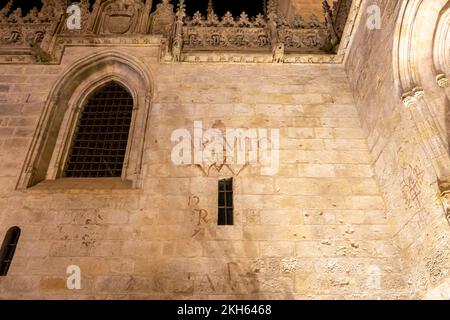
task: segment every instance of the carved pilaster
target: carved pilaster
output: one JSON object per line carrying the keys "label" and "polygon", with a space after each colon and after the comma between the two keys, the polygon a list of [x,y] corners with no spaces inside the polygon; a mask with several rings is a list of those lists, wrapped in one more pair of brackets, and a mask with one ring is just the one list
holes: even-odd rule
{"label": "carved pilaster", "polygon": [[449,177],[450,171],[450,158],[448,152],[437,125],[425,99],[424,91],[421,88],[417,87],[411,91],[403,95],[402,98],[404,105],[409,108],[416,124],[427,155],[431,161],[438,177],[439,178],[445,178]]}
{"label": "carved pilaster", "polygon": [[[267,20],[268,20],[267,24],[271,41],[271,47],[274,58],[274,62],[275,61],[275,57],[277,54],[277,48],[279,52],[281,48],[282,47],[278,47],[279,42],[278,27],[277,23],[278,17],[278,1],[276,0],[269,0],[267,6]],[[283,50],[284,52],[284,48],[283,46]]]}
{"label": "carved pilaster", "polygon": [[339,42],[339,37],[335,28],[333,21],[333,16],[331,8],[326,0],[324,0],[322,4],[325,16],[325,19],[328,31],[328,40],[334,48]]}
{"label": "carved pilaster", "polygon": [[334,28],[336,31],[339,38],[340,39],[342,38],[349,14],[351,10],[352,4],[355,1],[349,0],[337,0],[333,2],[333,16],[332,14]]}
{"label": "carved pilaster", "polygon": [[284,54],[285,48],[283,43],[281,42],[277,44],[273,51],[273,62],[276,63],[283,63],[284,61]]}
{"label": "carved pilaster", "polygon": [[62,8],[62,4],[58,2],[56,5],[55,3],[53,8],[52,4],[44,4],[44,5],[40,13],[41,17],[45,17],[42,19],[48,19],[51,23],[41,43],[40,48],[45,52],[50,52],[53,46],[59,29],[61,24],[65,23],[65,12]]}
{"label": "carved pilaster", "polygon": [[183,32],[182,34],[183,29],[184,19],[186,15],[185,6],[184,0],[180,0],[179,3],[176,15],[176,20],[173,34],[172,39],[172,53],[173,61],[177,62],[181,61],[181,54],[183,42]]}

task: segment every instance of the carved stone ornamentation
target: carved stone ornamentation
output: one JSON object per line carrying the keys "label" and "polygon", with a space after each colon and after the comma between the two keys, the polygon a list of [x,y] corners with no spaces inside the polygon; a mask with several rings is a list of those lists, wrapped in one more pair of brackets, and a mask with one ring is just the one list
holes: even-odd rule
{"label": "carved stone ornamentation", "polygon": [[410,108],[414,106],[415,100],[414,96],[409,92],[402,96],[402,101],[405,106],[405,107]]}
{"label": "carved stone ornamentation", "polygon": [[283,43],[279,43],[275,48],[274,50],[273,57],[273,62],[278,63],[282,63],[284,60],[284,49],[285,47]]}
{"label": "carved stone ornamentation", "polygon": [[176,16],[177,16],[177,19],[175,23],[175,27],[174,32],[172,36],[173,37],[172,46],[172,54],[173,60],[177,62],[181,61],[181,53],[183,45],[182,31],[183,21],[186,15],[185,11],[185,7],[184,0],[180,0],[179,5]]}
{"label": "carved stone ornamentation", "polygon": [[413,107],[416,105],[417,101],[418,98],[422,98],[424,95],[424,91],[419,87],[417,87],[412,90],[402,95],[402,101],[405,106],[409,108]]}
{"label": "carved stone ornamentation", "polygon": [[138,30],[142,12],[144,8],[144,4],[140,1],[136,0],[117,0],[111,3],[107,3],[104,7],[101,8],[101,15],[99,32],[103,34],[131,34]]}
{"label": "carved stone ornamentation", "polygon": [[39,17],[38,16],[39,12],[35,6],[34,8],[32,8],[25,18],[22,20],[26,23],[35,23],[39,21]]}
{"label": "carved stone ornamentation", "polygon": [[439,188],[441,193],[440,194],[437,198],[436,200],[436,204],[439,204],[443,206],[446,218],[450,225],[450,183],[447,181],[439,181]]}
{"label": "carved stone ornamentation", "polygon": [[448,87],[450,83],[449,79],[447,78],[445,74],[440,74],[436,77],[436,81],[439,87],[444,88]]}
{"label": "carved stone ornamentation", "polygon": [[53,23],[51,20],[56,16],[57,8],[56,3],[46,0],[40,12],[35,8],[31,9],[25,17],[22,16],[22,11],[19,7],[12,12],[10,12],[13,1],[9,1],[5,7],[0,12],[0,46],[5,47],[12,47],[31,50],[32,45],[40,44],[43,40],[46,33],[50,30]]}
{"label": "carved stone ornamentation", "polygon": [[334,24],[333,25],[332,11],[327,1],[323,0],[323,6],[325,17],[325,21],[328,31],[328,37],[327,41],[334,47],[335,46],[339,43],[339,37],[336,31]]}
{"label": "carved stone ornamentation", "polygon": [[338,1],[334,1],[332,13],[332,17],[334,28],[339,38],[342,38],[347,21],[347,19],[350,13],[352,4],[352,0],[336,0]]}
{"label": "carved stone ornamentation", "polygon": [[[213,1],[209,0],[206,15],[199,12],[187,17],[185,8],[181,11],[174,12],[174,6],[170,0],[160,0],[155,11],[150,14],[153,0],[96,0],[91,12],[89,0],[79,0],[73,4],[79,4],[81,11],[81,29],[68,30],[62,14],[66,15],[67,0],[42,0],[43,4],[41,11],[33,8],[24,17],[19,7],[11,12],[13,0],[10,0],[0,11],[0,47],[11,48],[19,48],[27,57],[15,57],[9,53],[0,56],[0,60],[6,62],[29,61],[30,55],[39,57],[48,52],[53,58],[60,55],[62,43],[71,44],[76,43],[113,44],[113,40],[98,36],[121,36],[120,43],[136,43],[136,35],[160,35],[164,38],[159,40],[163,48],[160,55],[163,61],[181,61],[202,60],[237,62],[243,61],[297,63],[340,63],[343,59],[343,51],[334,56],[329,49],[329,42],[338,44],[340,39],[338,21],[344,21],[342,16],[349,1],[341,0],[335,1],[332,11],[328,4],[324,7],[326,24],[316,16],[312,15],[309,20],[297,15],[288,21],[278,10],[278,0],[266,0],[262,12],[253,18],[244,12],[236,16],[227,11],[221,18],[214,11]],[[215,57],[203,57],[206,52],[214,53]],[[247,54],[247,57],[240,57],[238,53]],[[126,41],[123,37],[132,37]],[[76,38],[85,38],[81,42]],[[36,59],[42,61],[47,59]]]}
{"label": "carved stone ornamentation", "polygon": [[158,34],[163,35],[167,37],[169,36],[173,26],[175,19],[175,15],[173,11],[173,6],[170,2],[170,0],[163,0],[162,3],[158,4],[155,12],[151,16],[151,25],[150,30],[151,34]]}
{"label": "carved stone ornamentation", "polygon": [[54,21],[62,15],[65,11],[67,7],[67,1],[63,0],[42,0],[43,4],[43,6],[40,12],[39,13],[39,18],[41,22],[50,22],[50,23]]}
{"label": "carved stone ornamentation", "polygon": [[285,19],[280,19],[276,12],[271,12],[269,20],[266,20],[261,14],[251,20],[245,12],[235,19],[229,11],[218,21],[214,15],[211,15],[206,19],[197,11],[192,18],[187,18],[183,30],[184,46],[186,50],[216,50],[218,49],[226,51],[239,49],[240,50],[259,50],[264,51],[271,50],[274,54],[281,51],[280,41],[283,45],[283,51],[291,51],[320,52],[326,41],[328,33],[324,25],[318,21],[317,17],[312,17],[309,23],[306,25],[301,17],[297,17],[292,24],[287,24]]}
{"label": "carved stone ornamentation", "polygon": [[0,10],[0,23],[6,23],[6,20],[8,12],[10,12],[13,2],[13,0],[9,0],[5,7]]}
{"label": "carved stone ornamentation", "polygon": [[19,8],[17,8],[8,16],[7,21],[9,23],[23,23],[22,10]]}

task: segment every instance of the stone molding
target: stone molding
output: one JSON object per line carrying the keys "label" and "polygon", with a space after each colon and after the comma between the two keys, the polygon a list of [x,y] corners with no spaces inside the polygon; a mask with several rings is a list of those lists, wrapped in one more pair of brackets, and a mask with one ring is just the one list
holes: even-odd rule
{"label": "stone molding", "polygon": [[[402,93],[400,97],[405,107],[409,108],[420,133],[422,143],[435,170],[437,179],[447,179],[450,175],[450,158],[446,144],[440,133],[439,126],[433,113],[436,109],[433,105],[432,93],[426,94],[420,84],[427,84],[426,90],[432,90],[429,85],[430,78],[428,74],[436,74],[436,69],[423,71],[423,59],[434,59],[440,56],[436,54],[437,47],[439,52],[447,45],[443,44],[436,46],[435,38],[429,37],[429,47],[423,43],[421,33],[430,32],[428,28],[436,23],[436,28],[440,23],[443,17],[450,17],[445,12],[449,11],[445,0],[428,0],[414,1],[406,0],[401,3],[400,13],[397,22],[393,52],[393,61],[394,79],[398,90]],[[439,87],[448,86],[448,80],[443,73],[439,73],[435,80]],[[438,11],[440,7],[443,11],[440,16],[436,16],[437,21],[431,22],[428,13]],[[448,37],[438,36],[443,42]],[[436,59],[430,67],[436,66]],[[445,31],[438,34],[446,34]]]}

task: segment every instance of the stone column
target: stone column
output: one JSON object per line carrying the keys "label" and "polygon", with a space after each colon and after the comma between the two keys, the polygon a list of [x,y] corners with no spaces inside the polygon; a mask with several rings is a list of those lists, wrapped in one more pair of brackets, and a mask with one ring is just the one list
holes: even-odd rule
{"label": "stone column", "polygon": [[181,61],[181,55],[183,43],[183,33],[182,35],[183,29],[184,19],[186,15],[186,12],[184,0],[180,0],[178,9],[176,15],[176,20],[174,24],[173,32],[172,37],[171,52],[173,61],[177,62]]}
{"label": "stone column", "polygon": [[420,88],[416,88],[402,96],[404,105],[409,108],[416,124],[425,150],[436,172],[437,178],[440,180],[444,180],[450,178],[450,157],[446,146],[440,134],[440,132],[426,101],[424,95],[424,91]]}

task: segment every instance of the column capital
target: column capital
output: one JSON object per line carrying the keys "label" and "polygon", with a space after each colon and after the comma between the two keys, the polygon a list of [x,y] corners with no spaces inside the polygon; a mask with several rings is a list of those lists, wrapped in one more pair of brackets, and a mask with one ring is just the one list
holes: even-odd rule
{"label": "column capital", "polygon": [[416,106],[417,100],[423,97],[424,97],[425,94],[422,88],[420,87],[416,87],[413,89],[403,94],[401,99],[404,105],[409,108],[415,106]]}
{"label": "column capital", "polygon": [[447,78],[445,74],[440,74],[436,76],[436,81],[439,87],[444,88],[448,87],[450,83],[449,79]]}
{"label": "column capital", "polygon": [[437,204],[441,204],[443,207],[445,212],[445,216],[450,224],[450,182],[447,180],[444,181],[438,181],[438,186],[440,190],[440,193],[436,201]]}

